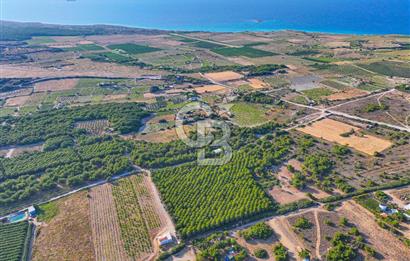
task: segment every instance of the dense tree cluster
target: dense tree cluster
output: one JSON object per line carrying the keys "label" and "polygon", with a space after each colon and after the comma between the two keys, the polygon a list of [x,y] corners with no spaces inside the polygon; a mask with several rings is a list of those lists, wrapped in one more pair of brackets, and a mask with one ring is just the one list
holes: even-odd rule
{"label": "dense tree cluster", "polygon": [[131,154],[131,158],[137,165],[148,168],[160,168],[179,164],[194,161],[197,157],[195,150],[187,145],[180,141],[176,141],[168,143],[160,144],[162,143],[150,143],[143,141],[139,141],[134,144],[134,148]]}
{"label": "dense tree cluster", "polygon": [[11,145],[31,144],[41,142],[53,137],[82,132],[74,127],[75,122],[79,121],[90,120],[107,119],[115,130],[122,134],[125,134],[139,129],[141,125],[141,119],[149,114],[145,111],[143,111],[141,105],[134,103],[123,103],[121,104],[108,104],[94,105],[71,108],[65,108],[56,110],[41,112],[37,112],[33,114],[19,117],[9,116],[0,118],[1,123],[0,130],[0,146]]}
{"label": "dense tree cluster", "polygon": [[284,261],[288,260],[288,250],[280,243],[278,243],[278,244],[274,246],[273,252],[275,256],[275,261]]}
{"label": "dense tree cluster", "polygon": [[103,179],[131,170],[132,168],[130,161],[124,154],[128,151],[129,147],[124,141],[116,140],[107,140],[103,141],[91,138],[89,142],[93,140],[100,142],[89,144],[82,139],[84,145],[78,145],[74,147],[52,150],[54,151],[39,152],[27,154],[13,158],[4,158],[0,160],[0,201],[1,205],[0,212],[6,211],[5,209],[15,206],[17,207],[21,202],[44,194],[48,197],[54,192],[62,188],[73,187],[83,184],[88,181]]}
{"label": "dense tree cluster", "polygon": [[256,224],[240,232],[240,235],[247,240],[263,239],[267,239],[273,235],[273,231],[271,227],[268,225],[262,222],[257,224]]}
{"label": "dense tree cluster", "polygon": [[174,219],[178,230],[183,237],[191,236],[214,228],[223,226],[239,220],[254,217],[274,208],[274,204],[257,184],[253,178],[248,166],[252,164],[253,159],[246,154],[242,152],[234,155],[232,160],[227,164],[220,166],[197,166],[193,164],[188,164],[178,167],[162,169],[153,173],[153,179],[159,189],[163,200]]}
{"label": "dense tree cluster", "polygon": [[250,92],[252,93],[248,93],[240,95],[240,100],[247,102],[254,103],[269,104],[273,105],[274,104],[279,104],[280,102],[280,100],[278,100],[273,97],[266,94],[262,92]]}

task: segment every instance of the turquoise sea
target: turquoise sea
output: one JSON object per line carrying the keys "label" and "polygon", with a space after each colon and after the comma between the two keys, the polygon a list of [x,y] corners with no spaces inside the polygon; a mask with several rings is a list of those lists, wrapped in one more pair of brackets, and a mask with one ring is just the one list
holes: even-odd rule
{"label": "turquoise sea", "polygon": [[233,31],[264,31],[288,29],[323,32],[367,34],[410,34],[410,0],[1,0],[1,20],[36,22],[63,24],[109,24],[148,28],[179,30]]}

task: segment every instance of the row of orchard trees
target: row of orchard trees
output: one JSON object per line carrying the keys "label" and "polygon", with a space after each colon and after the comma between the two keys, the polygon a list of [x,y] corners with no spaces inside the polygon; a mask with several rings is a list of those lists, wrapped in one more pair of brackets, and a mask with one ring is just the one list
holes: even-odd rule
{"label": "row of orchard trees", "polygon": [[15,261],[26,260],[27,251],[28,249],[31,237],[31,224],[25,221],[11,224],[0,224],[0,260],[9,261]]}
{"label": "row of orchard trees", "polygon": [[247,153],[237,153],[231,162],[222,166],[196,166],[192,164],[182,166],[174,168],[167,168],[154,172],[153,177],[162,195],[164,201],[175,220],[177,228],[183,237],[186,237],[209,230],[213,228],[220,227],[241,219],[245,219],[265,212],[274,208],[274,204],[265,194],[253,178],[248,166],[253,159],[249,157]]}
{"label": "row of orchard trees", "polygon": [[8,158],[0,159],[0,212],[4,212],[8,207],[17,206],[25,200],[29,200],[33,197],[40,194],[47,196],[47,194],[41,192],[55,192],[59,189],[58,185],[74,187],[84,184],[87,182],[104,179],[132,170],[132,166],[130,160],[124,155],[129,149],[128,144],[120,140],[112,139],[103,140],[91,138],[90,140],[81,139],[80,143],[74,147],[68,148],[58,149],[51,151],[26,154],[13,158]]}

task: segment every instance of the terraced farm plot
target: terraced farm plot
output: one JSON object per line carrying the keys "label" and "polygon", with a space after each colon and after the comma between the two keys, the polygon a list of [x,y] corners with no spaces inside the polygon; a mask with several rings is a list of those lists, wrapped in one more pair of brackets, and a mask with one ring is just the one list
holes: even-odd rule
{"label": "terraced farm plot", "polygon": [[[351,125],[330,119],[323,119],[323,120],[315,122],[310,125],[306,126],[302,128],[297,128],[297,130],[315,137],[325,139],[325,140],[338,143],[342,145],[346,145],[369,155],[373,155],[377,152],[381,152],[386,149],[392,146],[392,142],[374,136],[368,135],[361,135],[355,134],[360,131],[360,129]],[[345,134],[352,132],[350,136]]]}
{"label": "terraced farm plot", "polygon": [[40,215],[41,221],[47,223],[38,227],[39,231],[35,240],[33,255],[33,261],[56,260],[79,260],[90,261],[95,260],[94,251],[90,221],[90,216],[88,200],[86,191],[82,191],[65,198],[55,201],[52,205],[44,206],[41,211],[46,211]]}
{"label": "terraced farm plot", "polygon": [[93,120],[89,121],[83,121],[77,122],[75,123],[75,127],[80,129],[84,129],[89,133],[95,135],[102,135],[106,129],[109,125],[109,121],[107,120]]}
{"label": "terraced farm plot", "polygon": [[113,50],[118,49],[123,51],[129,54],[139,54],[153,52],[161,50],[161,49],[143,45],[140,45],[129,43],[125,44],[115,44],[106,46],[108,47],[108,48]]}
{"label": "terraced farm plot", "polygon": [[27,259],[28,249],[30,243],[32,231],[32,227],[28,222],[24,221],[25,222],[21,222],[10,224],[0,224],[0,260],[5,261],[18,261]]}

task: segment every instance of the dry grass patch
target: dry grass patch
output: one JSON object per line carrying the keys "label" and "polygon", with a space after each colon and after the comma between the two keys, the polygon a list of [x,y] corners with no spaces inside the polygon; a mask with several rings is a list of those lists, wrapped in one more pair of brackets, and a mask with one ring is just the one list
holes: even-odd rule
{"label": "dry grass patch", "polygon": [[58,214],[46,224],[40,226],[40,229],[35,240],[35,244],[33,252],[33,260],[37,261],[50,260],[95,260],[89,213],[89,206],[87,196],[87,192],[80,192],[58,201],[57,203],[59,210]]}
{"label": "dry grass patch", "polygon": [[10,98],[6,100],[5,106],[15,107],[16,106],[22,106],[26,104],[30,99],[30,98],[29,94],[28,96],[21,96]]}
{"label": "dry grass patch", "polygon": [[333,101],[350,99],[367,95],[369,92],[362,90],[354,88],[348,88],[348,89],[335,93],[325,97],[328,100]]}
{"label": "dry grass patch", "polygon": [[250,78],[252,79],[248,79],[249,83],[250,86],[255,89],[263,89],[268,87],[268,85],[266,83],[259,79],[255,78]]}
{"label": "dry grass patch", "polygon": [[208,73],[204,74],[205,77],[214,81],[219,82],[235,80],[241,79],[244,76],[240,74],[232,71],[223,71],[225,72]]}
{"label": "dry grass patch", "polygon": [[126,94],[113,94],[111,95],[105,95],[102,99],[102,101],[106,101],[121,100],[125,99],[129,96]]}
{"label": "dry grass patch", "polygon": [[78,83],[78,79],[65,79],[61,80],[53,80],[42,82],[36,83],[34,87],[34,91],[37,92],[56,91],[70,90],[76,87]]}
{"label": "dry grass patch", "polygon": [[297,128],[297,130],[315,137],[325,139],[325,140],[338,143],[342,145],[346,145],[369,155],[373,155],[377,152],[381,152],[386,149],[392,146],[392,142],[374,136],[362,134],[360,133],[361,129],[351,125],[330,119],[323,119],[302,128]]}
{"label": "dry grass patch", "polygon": [[194,88],[195,91],[199,94],[209,93],[214,92],[224,91],[226,88],[220,85],[206,85],[206,86]]}

